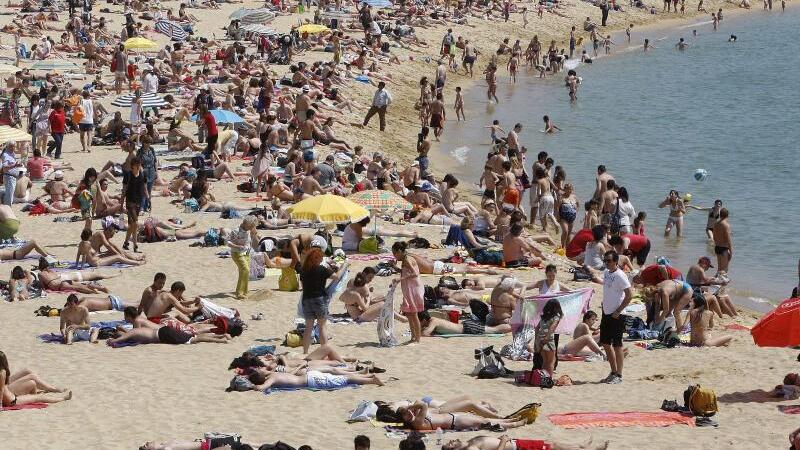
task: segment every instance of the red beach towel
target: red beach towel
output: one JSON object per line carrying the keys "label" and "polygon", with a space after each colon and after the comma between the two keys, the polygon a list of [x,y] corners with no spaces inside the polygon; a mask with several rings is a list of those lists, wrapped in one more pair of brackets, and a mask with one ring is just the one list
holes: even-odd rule
{"label": "red beach towel", "polygon": [[674,425],[682,425],[695,426],[694,417],[675,412],[664,412],[592,412],[557,414],[549,415],[548,419],[555,425],[570,429],[577,428],[642,426],[647,427],[662,427]]}
{"label": "red beach towel", "polygon": [[800,414],[800,405],[778,405],[778,407],[779,411],[785,414],[789,414],[794,415]]}
{"label": "red beach towel", "polygon": [[11,411],[29,409],[42,409],[48,407],[48,403],[38,402],[40,403],[33,403],[4,407],[0,408],[0,410],[5,411]]}

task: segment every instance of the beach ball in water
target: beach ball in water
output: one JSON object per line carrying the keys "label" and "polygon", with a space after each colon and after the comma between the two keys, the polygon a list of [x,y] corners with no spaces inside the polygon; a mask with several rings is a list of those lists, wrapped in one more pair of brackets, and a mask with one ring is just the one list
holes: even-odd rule
{"label": "beach ball in water", "polygon": [[694,173],[694,179],[697,181],[704,181],[706,180],[708,176],[708,172],[704,169],[697,169]]}

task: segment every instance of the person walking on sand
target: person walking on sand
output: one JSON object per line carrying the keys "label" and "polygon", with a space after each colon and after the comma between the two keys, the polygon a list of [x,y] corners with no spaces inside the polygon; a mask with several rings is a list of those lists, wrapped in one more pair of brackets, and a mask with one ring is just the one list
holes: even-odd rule
{"label": "person walking on sand", "polygon": [[[94,127],[94,106],[89,91],[84,90],[82,94],[82,99],[80,102],[79,112],[84,115],[78,120],[78,124],[80,135],[80,140],[83,152],[91,152],[88,148],[91,144],[92,135],[92,131]],[[73,120],[76,118],[73,112]]]}
{"label": "person walking on sand", "polygon": [[250,255],[251,249],[257,245],[259,241],[259,237],[256,228],[258,221],[257,217],[248,215],[244,217],[238,229],[230,233],[227,243],[230,248],[231,257],[237,268],[238,277],[235,294],[237,299],[243,299],[247,298],[248,292],[248,285],[250,274]]}
{"label": "person walking on sand", "polygon": [[133,241],[133,251],[138,254],[138,219],[142,204],[145,199],[149,197],[146,180],[142,167],[142,160],[135,156],[131,161],[130,166],[131,170],[125,173],[123,180],[123,191],[121,196],[120,209],[127,203],[127,211],[128,226],[123,246],[124,251],[129,249],[129,242]]}
{"label": "person walking on sand", "polygon": [[422,332],[421,325],[417,313],[424,311],[424,286],[420,279],[420,272],[416,260],[407,253],[407,243],[403,241],[393,243],[392,252],[396,260],[402,263],[400,277],[392,281],[400,284],[403,296],[403,302],[401,307],[401,311],[408,319],[412,336],[411,337],[410,343],[419,343],[421,338]]}
{"label": "person walking on sand", "polygon": [[618,384],[622,382],[623,365],[624,357],[622,338],[625,327],[625,321],[620,315],[632,299],[631,284],[626,275],[618,266],[619,256],[616,251],[610,250],[604,253],[603,258],[606,268],[603,274],[603,283],[602,316],[600,328],[600,342],[606,353],[612,371],[602,382],[610,384]]}
{"label": "person walking on sand", "polygon": [[312,240],[311,248],[302,264],[300,275],[300,279],[303,288],[301,300],[302,311],[305,322],[305,328],[302,341],[304,354],[308,354],[311,343],[315,320],[318,326],[319,345],[325,345],[327,341],[326,325],[329,309],[330,298],[326,288],[326,283],[329,278],[333,278],[334,282],[338,282],[342,277],[347,269],[347,263],[339,267],[323,263],[324,251],[320,244],[326,242],[322,238],[321,241]]}
{"label": "person walking on sand", "polygon": [[717,259],[718,274],[724,279],[728,281],[727,274],[733,251],[733,247],[731,231],[731,227],[728,220],[729,214],[727,208],[722,208],[719,212],[719,218],[713,227],[713,233],[714,249]]}
{"label": "person walking on sand", "polygon": [[384,81],[378,82],[378,89],[375,93],[373,99],[372,104],[364,119],[363,124],[366,127],[374,114],[378,113],[380,125],[380,131],[385,131],[386,122],[385,117],[388,106],[391,104],[392,100],[391,94],[385,89],[386,85]]}
{"label": "person walking on sand", "polygon": [[497,80],[496,75],[497,68],[494,64],[490,64],[487,68],[485,72],[486,76],[486,81],[488,86],[487,93],[488,100],[490,101],[494,100],[494,102],[499,104],[499,100],[496,95],[497,84]]}

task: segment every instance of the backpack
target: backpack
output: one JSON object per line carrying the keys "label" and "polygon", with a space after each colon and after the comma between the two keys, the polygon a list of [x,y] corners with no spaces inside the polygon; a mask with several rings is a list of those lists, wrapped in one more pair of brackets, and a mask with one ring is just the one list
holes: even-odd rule
{"label": "backpack", "polygon": [[489,306],[484,302],[480,300],[476,299],[472,299],[469,303],[471,313],[479,322],[484,323],[486,322],[486,318],[490,311]]}
{"label": "backpack", "polygon": [[226,390],[226,392],[232,392],[234,391],[239,392],[243,392],[253,390],[254,386],[252,382],[245,376],[237,375],[232,378],[229,386]]}
{"label": "backpack", "polygon": [[205,158],[201,155],[196,155],[191,158],[191,165],[193,168],[201,170],[205,168]]}
{"label": "backpack", "polygon": [[424,285],[424,307],[426,311],[430,309],[436,309],[439,305],[438,298],[435,289],[428,285]]}
{"label": "backpack", "polygon": [[718,412],[717,398],[715,393],[712,389],[703,388],[699,385],[690,385],[684,392],[684,401],[685,407],[691,411],[694,415],[699,416],[708,417],[712,416]]}
{"label": "backpack", "polygon": [[206,231],[204,238],[204,246],[216,246],[220,245],[221,240],[217,229],[212,228]]}
{"label": "backpack", "polygon": [[199,211],[200,208],[199,203],[196,199],[192,198],[186,200],[185,199],[183,203],[184,207],[184,212],[188,213],[195,212]]}
{"label": "backpack", "polygon": [[553,387],[555,383],[547,371],[540,369],[535,369],[531,371],[525,371],[516,377],[517,384],[525,384],[536,387],[539,387],[543,389],[547,388],[548,389]]}

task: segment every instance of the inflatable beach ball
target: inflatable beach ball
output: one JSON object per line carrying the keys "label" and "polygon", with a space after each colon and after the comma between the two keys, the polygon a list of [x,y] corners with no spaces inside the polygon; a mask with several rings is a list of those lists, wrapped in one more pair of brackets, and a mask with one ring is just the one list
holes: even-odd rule
{"label": "inflatable beach ball", "polygon": [[697,169],[694,173],[694,179],[697,181],[704,181],[706,180],[708,176],[708,172],[704,169]]}

